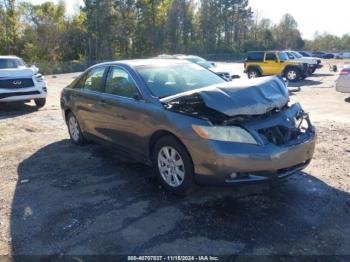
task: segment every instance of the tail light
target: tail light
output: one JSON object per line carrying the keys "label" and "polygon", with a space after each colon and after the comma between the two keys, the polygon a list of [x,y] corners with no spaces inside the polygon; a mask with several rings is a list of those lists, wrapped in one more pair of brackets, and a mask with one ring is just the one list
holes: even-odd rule
{"label": "tail light", "polygon": [[340,75],[346,75],[350,74],[350,68],[345,68],[347,69],[342,69],[342,72],[341,70]]}

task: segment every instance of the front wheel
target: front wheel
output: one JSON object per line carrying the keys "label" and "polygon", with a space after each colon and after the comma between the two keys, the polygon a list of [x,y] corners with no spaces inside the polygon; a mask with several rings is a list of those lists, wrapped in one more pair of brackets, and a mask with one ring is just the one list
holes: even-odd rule
{"label": "front wheel", "polygon": [[73,113],[70,112],[68,115],[67,120],[68,128],[70,136],[71,139],[73,143],[79,145],[83,145],[85,142],[80,126],[76,118]]}
{"label": "front wheel", "polygon": [[257,78],[261,76],[258,70],[256,69],[250,69],[247,71],[247,75],[249,79],[253,79]]}
{"label": "front wheel", "polygon": [[35,99],[34,101],[37,107],[40,108],[44,107],[46,103],[46,99],[44,98],[40,98],[42,99]]}
{"label": "front wheel", "polygon": [[189,192],[194,186],[194,174],[192,161],[190,156],[184,146],[175,138],[171,136],[167,136],[162,138],[157,142],[153,151],[153,165],[158,178],[161,184],[169,191],[173,193],[183,195]]}
{"label": "front wheel", "polygon": [[299,70],[298,69],[290,68],[292,69],[287,69],[286,73],[285,71],[285,76],[287,80],[291,82],[295,82],[299,80],[300,80],[301,76],[301,74]]}

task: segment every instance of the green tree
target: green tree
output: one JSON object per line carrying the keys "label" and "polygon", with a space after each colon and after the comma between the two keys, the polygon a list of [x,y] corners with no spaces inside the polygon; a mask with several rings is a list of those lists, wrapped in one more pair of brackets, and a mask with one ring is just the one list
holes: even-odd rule
{"label": "green tree", "polygon": [[279,49],[299,49],[303,47],[304,46],[304,42],[298,29],[298,25],[296,21],[292,15],[288,14],[287,14],[285,15],[284,15],[281,21],[278,25],[274,27],[273,31],[273,35],[276,42],[276,47]]}

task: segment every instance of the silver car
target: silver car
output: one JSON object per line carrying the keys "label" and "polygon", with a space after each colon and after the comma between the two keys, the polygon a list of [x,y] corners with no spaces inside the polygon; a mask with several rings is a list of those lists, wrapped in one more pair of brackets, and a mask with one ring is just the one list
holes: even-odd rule
{"label": "silver car", "polygon": [[345,93],[350,93],[350,64],[348,64],[344,66],[344,67],[341,71],[337,80],[336,81],[336,89],[338,92]]}
{"label": "silver car", "polygon": [[271,181],[289,176],[305,168],[313,157],[316,140],[316,132],[308,117],[299,104],[290,105],[288,91],[282,79],[275,77],[227,82],[215,74],[198,65],[183,60],[149,59],[104,63],[91,67],[70,85],[62,91],[61,106],[72,141],[80,146],[87,140],[92,140],[117,149],[142,162],[154,167],[155,172],[163,186],[172,192],[179,193],[187,192],[195,184],[218,186]]}

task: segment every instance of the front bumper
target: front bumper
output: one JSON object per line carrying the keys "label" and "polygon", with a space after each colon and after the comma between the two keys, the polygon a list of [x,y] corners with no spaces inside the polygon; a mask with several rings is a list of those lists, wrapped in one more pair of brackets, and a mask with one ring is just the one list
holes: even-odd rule
{"label": "front bumper", "polygon": [[[280,146],[271,143],[267,143],[263,145],[254,145],[231,143],[216,141],[208,141],[206,145],[198,143],[195,152],[191,152],[195,168],[196,180],[198,184],[218,186],[227,185],[256,183],[270,181],[287,177],[296,173],[306,168],[311,161],[314,153],[317,139],[316,130],[313,126],[310,126],[307,132],[286,145]],[[271,125],[280,124],[278,119],[272,119],[268,121],[264,121],[266,125]],[[297,108],[292,109],[282,116],[294,114]],[[260,123],[255,124],[261,127]]]}
{"label": "front bumper", "polygon": [[39,99],[46,98],[47,96],[47,86],[46,82],[41,82],[40,84],[38,83],[33,87],[28,88],[12,89],[14,88],[9,89],[3,88],[0,89],[0,102],[11,102],[26,101],[35,99]]}

